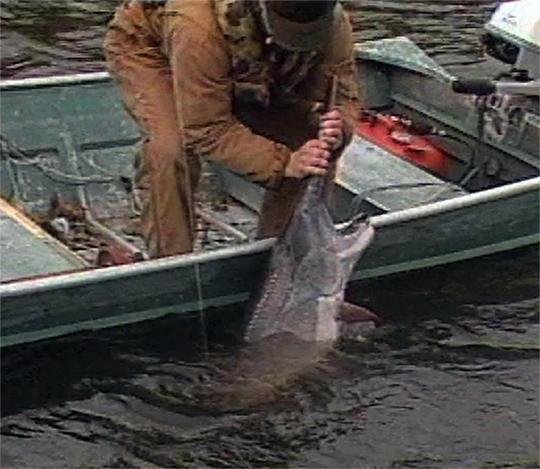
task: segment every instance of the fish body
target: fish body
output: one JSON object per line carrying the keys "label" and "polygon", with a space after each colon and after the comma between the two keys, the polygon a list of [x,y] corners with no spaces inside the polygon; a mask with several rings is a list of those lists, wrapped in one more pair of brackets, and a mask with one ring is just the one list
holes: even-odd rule
{"label": "fish body", "polygon": [[325,202],[324,179],[312,176],[304,195],[299,203],[287,228],[277,241],[270,260],[269,271],[254,309],[246,333],[246,341],[254,342],[277,333],[290,332],[304,341],[333,342],[340,336],[340,311],[343,304],[345,287],[355,265],[371,242],[374,236],[374,230],[365,216],[356,217],[338,228],[334,224]]}

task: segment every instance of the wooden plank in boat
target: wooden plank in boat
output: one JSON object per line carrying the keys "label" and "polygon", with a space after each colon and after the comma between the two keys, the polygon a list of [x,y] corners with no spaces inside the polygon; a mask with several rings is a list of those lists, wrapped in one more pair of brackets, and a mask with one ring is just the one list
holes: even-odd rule
{"label": "wooden plank in boat", "polygon": [[65,271],[76,270],[86,267],[85,262],[74,254],[66,247],[47,233],[31,220],[4,200],[0,198],[0,281],[5,282],[17,279],[50,274]]}

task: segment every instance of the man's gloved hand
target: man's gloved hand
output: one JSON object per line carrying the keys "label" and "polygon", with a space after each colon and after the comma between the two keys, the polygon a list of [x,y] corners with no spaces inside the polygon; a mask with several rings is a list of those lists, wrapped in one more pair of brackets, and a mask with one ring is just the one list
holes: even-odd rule
{"label": "man's gloved hand", "polygon": [[344,123],[342,115],[339,110],[332,110],[321,116],[320,121],[318,138],[328,143],[330,147],[330,151],[334,151],[339,149],[343,146],[344,138]]}
{"label": "man's gloved hand", "polygon": [[303,178],[307,176],[325,176],[329,165],[329,160],[331,156],[331,149],[329,144],[323,140],[313,139],[304,144],[300,149],[292,154],[285,170],[285,177],[296,178]]}

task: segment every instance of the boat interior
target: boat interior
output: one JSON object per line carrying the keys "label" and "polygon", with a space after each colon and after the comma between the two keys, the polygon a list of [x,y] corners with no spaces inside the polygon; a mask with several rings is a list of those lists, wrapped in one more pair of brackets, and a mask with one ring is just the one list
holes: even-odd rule
{"label": "boat interior", "polygon": [[[2,263],[2,282],[74,270],[104,267],[142,261],[148,257],[139,229],[140,203],[134,181],[133,160],[140,144],[140,132],[124,110],[117,88],[104,73],[89,76],[7,83],[2,86],[2,116],[0,182],[2,201],[0,208]],[[373,216],[468,194],[538,176],[540,167],[538,154],[540,126],[538,98],[460,95],[453,92],[450,85],[453,76],[404,37],[365,45],[357,51],[360,82],[365,98],[357,135],[340,160],[331,210],[337,222],[347,219],[352,213],[361,211]],[[197,194],[197,252],[248,243],[254,240],[263,188],[211,163],[206,163]]]}

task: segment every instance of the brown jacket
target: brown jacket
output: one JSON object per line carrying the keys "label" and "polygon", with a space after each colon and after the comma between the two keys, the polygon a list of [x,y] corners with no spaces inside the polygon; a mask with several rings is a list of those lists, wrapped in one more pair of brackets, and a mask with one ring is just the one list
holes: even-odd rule
{"label": "brown jacket", "polygon": [[176,105],[183,122],[179,122],[187,154],[200,155],[270,187],[278,186],[291,153],[311,138],[315,138],[317,129],[314,105],[323,102],[329,77],[338,75],[337,107],[342,110],[346,119],[349,137],[354,129],[358,118],[359,106],[358,82],[353,55],[353,44],[350,24],[344,12],[336,20],[332,40],[318,62],[285,100],[272,99],[265,105],[246,105],[235,91],[239,84],[236,72],[233,68],[234,45],[227,38],[218,20],[213,0],[169,0],[164,7],[146,7],[144,1],[132,0],[141,4],[140,8],[129,8],[129,18],[118,14],[109,27],[131,36],[133,41],[156,45],[169,62],[174,79]]}

